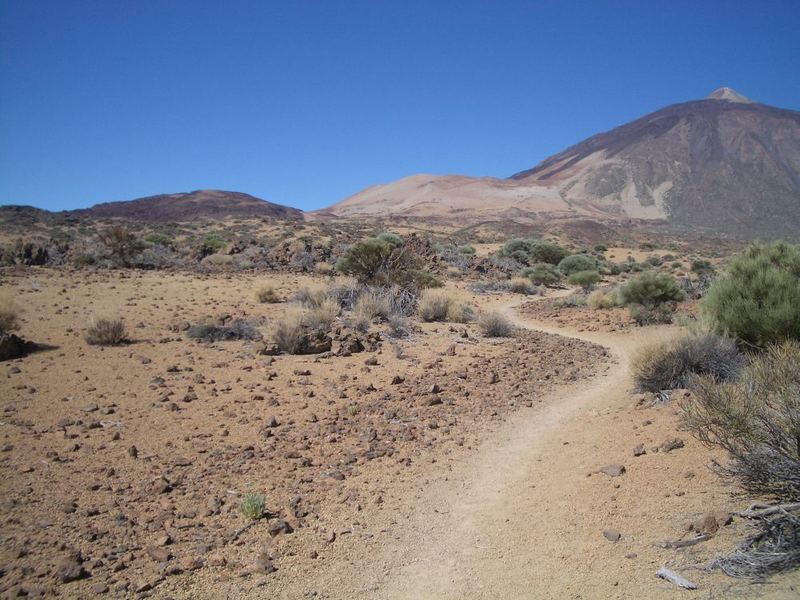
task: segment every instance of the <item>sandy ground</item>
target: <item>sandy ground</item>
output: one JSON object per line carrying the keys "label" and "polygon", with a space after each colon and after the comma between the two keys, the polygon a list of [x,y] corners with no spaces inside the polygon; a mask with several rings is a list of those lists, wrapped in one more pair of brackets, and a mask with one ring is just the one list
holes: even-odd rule
{"label": "sandy ground", "polygon": [[[284,307],[254,304],[251,294],[258,282],[249,276],[207,277],[154,274],[61,273],[37,270],[2,281],[16,290],[25,307],[24,334],[55,347],[4,366],[2,435],[3,593],[85,598],[100,595],[172,598],[672,598],[678,596],[795,598],[800,585],[797,574],[772,579],[768,585],[749,585],[701,568],[717,553],[730,549],[748,529],[738,518],[709,541],[683,550],[663,549],[657,543],[687,536],[687,524],[706,513],[741,509],[748,504],[707,468],[713,453],[677,429],[676,404],[651,406],[630,391],[629,357],[640,345],[676,333],[674,328],[627,328],[620,332],[578,331],[582,324],[534,321],[517,298],[506,295],[472,297],[475,306],[503,309],[522,328],[517,340],[482,340],[473,326],[425,325],[397,352],[389,342],[374,352],[333,358],[259,356],[256,343],[198,344],[173,331],[173,324],[224,313],[265,319],[278,319]],[[92,314],[123,314],[138,343],[105,349],[86,346],[81,335]],[[263,490],[274,514],[232,541],[231,533],[243,525],[236,506],[243,491]],[[60,560],[77,546],[92,577],[64,584],[52,582]],[[697,592],[681,592],[653,575],[664,564],[700,584]],[[305,280],[277,275],[278,290],[286,296]],[[625,474],[612,478],[598,470],[606,464],[625,465]],[[430,405],[430,384],[441,383],[443,403]],[[684,446],[665,453],[657,447],[679,437]],[[270,531],[281,519],[291,524],[295,532]],[[263,426],[273,415],[279,424],[266,439]],[[603,536],[608,528],[621,534],[615,543]],[[633,447],[643,444],[647,453],[633,457]],[[400,388],[390,381],[402,374]]]}

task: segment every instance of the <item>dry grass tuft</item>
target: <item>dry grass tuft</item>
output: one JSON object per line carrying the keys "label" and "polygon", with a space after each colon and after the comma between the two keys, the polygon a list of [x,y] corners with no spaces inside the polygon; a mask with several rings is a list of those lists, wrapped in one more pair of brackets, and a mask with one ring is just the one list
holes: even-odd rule
{"label": "dry grass tuft", "polygon": [[19,313],[20,311],[13,298],[9,295],[3,294],[5,295],[0,296],[0,332],[6,332],[14,330],[18,327]]}
{"label": "dry grass tuft", "polygon": [[86,342],[91,345],[109,346],[122,344],[128,341],[126,335],[126,329],[122,320],[117,318],[96,318],[90,325],[86,333],[85,338]]}
{"label": "dry grass tuft", "polygon": [[281,301],[274,286],[270,284],[265,284],[256,289],[256,298],[258,302],[263,303],[277,303]]}
{"label": "dry grass tuft", "polygon": [[514,328],[511,322],[503,315],[496,311],[482,314],[478,321],[479,326],[484,335],[488,337],[512,337],[514,334]]}

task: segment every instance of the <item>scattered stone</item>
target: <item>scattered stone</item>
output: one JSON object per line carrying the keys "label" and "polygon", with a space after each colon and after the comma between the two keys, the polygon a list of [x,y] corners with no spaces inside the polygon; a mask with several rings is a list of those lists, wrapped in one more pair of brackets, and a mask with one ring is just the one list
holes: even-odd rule
{"label": "scattered stone", "polygon": [[612,542],[617,542],[621,539],[621,534],[617,531],[613,529],[605,529],[603,532],[603,536],[608,540]]}
{"label": "scattered stone", "polygon": [[674,439],[663,442],[659,447],[660,450],[664,452],[669,452],[673,450],[683,448],[685,444],[683,440],[679,438],[674,438]]}
{"label": "scattered stone", "polygon": [[646,450],[644,444],[640,444],[633,448],[633,455],[634,457],[638,457],[646,454]]}
{"label": "scattered stone", "polygon": [[611,477],[618,477],[622,475],[626,472],[626,468],[622,465],[618,464],[611,464],[603,467],[599,471]]}

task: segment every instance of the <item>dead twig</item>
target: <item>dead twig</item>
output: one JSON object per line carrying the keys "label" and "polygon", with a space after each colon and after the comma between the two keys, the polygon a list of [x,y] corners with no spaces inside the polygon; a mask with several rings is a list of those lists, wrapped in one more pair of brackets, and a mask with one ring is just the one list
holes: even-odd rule
{"label": "dead twig", "polygon": [[777,505],[753,504],[745,510],[734,514],[744,518],[761,518],[780,513],[788,513],[800,510],[800,502],[796,503]]}
{"label": "dead twig", "polygon": [[656,544],[658,546],[662,548],[673,549],[688,547],[698,544],[711,539],[711,535],[704,534],[694,538],[683,540],[669,540]]}
{"label": "dead twig", "polygon": [[697,589],[697,585],[671,570],[665,567],[662,567],[657,571],[656,576],[665,580],[683,589]]}

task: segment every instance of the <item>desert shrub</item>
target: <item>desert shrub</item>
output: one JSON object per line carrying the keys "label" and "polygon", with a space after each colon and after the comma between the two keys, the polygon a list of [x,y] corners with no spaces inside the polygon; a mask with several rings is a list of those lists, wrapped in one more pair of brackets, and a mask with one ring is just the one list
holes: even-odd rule
{"label": "desert shrub", "polygon": [[300,287],[294,294],[293,299],[298,302],[307,307],[312,308],[320,306],[329,296],[329,290],[327,286],[315,283],[311,283]]}
{"label": "desert shrub", "polygon": [[291,354],[295,354],[301,346],[306,331],[305,318],[305,311],[298,307],[286,311],[286,312],[281,318],[273,323],[270,332],[270,337],[275,344],[282,350]]}
{"label": "desert shrub", "polygon": [[337,270],[342,273],[352,275],[362,282],[373,282],[382,271],[386,270],[389,260],[395,248],[392,244],[377,238],[367,238],[350,246],[336,264]]}
{"label": "desert shrub", "polygon": [[499,257],[508,257],[521,256],[527,262],[527,258],[535,241],[531,240],[513,239],[504,243],[499,252]]}
{"label": "desert shrub", "polygon": [[706,445],[723,447],[730,455],[731,461],[724,466],[718,465],[722,472],[736,478],[747,491],[756,496],[766,496],[781,501],[800,501],[800,342],[789,340],[777,345],[770,345],[766,351],[756,356],[735,381],[719,384],[712,377],[697,377],[692,382],[693,398],[682,404],[682,424]]}
{"label": "desert shrub", "polygon": [[472,246],[468,244],[463,245],[459,246],[458,251],[460,254],[465,255],[475,255],[476,253],[476,249]]}
{"label": "desert shrub", "polygon": [[173,241],[170,236],[160,232],[153,232],[146,235],[143,239],[147,242],[154,245],[159,245],[167,247],[172,247]]}
{"label": "desert shrub", "polygon": [[123,266],[129,266],[134,256],[144,249],[144,244],[137,238],[135,234],[122,225],[117,225],[99,231],[97,235],[101,243],[106,249],[109,256],[116,265]]}
{"label": "desert shrub", "polygon": [[705,375],[717,382],[725,381],[733,378],[742,370],[746,360],[733,341],[713,333],[707,333],[702,335],[689,336],[646,347],[636,354],[633,361],[634,380],[638,391],[656,392],[688,387],[691,377],[695,375]]}
{"label": "desert shrub", "polygon": [[611,262],[606,265],[606,271],[611,275],[618,275],[622,273],[627,267],[627,265],[622,265],[618,263]]}
{"label": "desert shrub", "polygon": [[619,295],[617,290],[602,290],[598,289],[590,294],[587,299],[587,305],[591,308],[597,310],[605,310],[617,307],[620,305]]}
{"label": "desert shrub", "polygon": [[386,319],[389,315],[392,308],[387,294],[383,293],[379,290],[371,289],[359,297],[353,309],[354,318],[365,320],[369,322],[376,318]]}
{"label": "desert shrub", "polygon": [[573,285],[578,285],[585,291],[590,290],[594,285],[600,281],[600,274],[595,270],[588,270],[586,271],[580,271],[572,273],[568,278],[568,282]]}
{"label": "desert shrub", "polygon": [[711,262],[701,259],[697,259],[692,261],[690,268],[692,272],[699,274],[709,273],[713,274],[715,271],[714,267]]}
{"label": "desert shrub", "polygon": [[645,262],[650,265],[653,266],[659,266],[663,264],[663,260],[660,256],[656,255],[651,255],[647,257],[646,256]]}
{"label": "desert shrub", "polygon": [[202,251],[208,254],[213,254],[218,252],[228,245],[228,241],[224,238],[216,234],[207,234],[202,241]]}
{"label": "desert shrub", "polygon": [[647,308],[653,308],[668,302],[678,302],[683,300],[685,296],[678,283],[672,276],[653,272],[646,272],[632,279],[620,289],[620,299],[624,305],[637,305]]}
{"label": "desert shrub", "polygon": [[334,321],[339,316],[341,308],[337,301],[327,297],[318,304],[309,307],[305,314],[304,322],[308,326],[315,329],[329,329]]}
{"label": "desert shrub", "polygon": [[19,310],[16,303],[13,298],[7,294],[0,295],[0,332],[8,332],[14,330],[18,327],[19,314]]}
{"label": "desert shrub", "polygon": [[234,257],[230,255],[218,254],[211,254],[202,259],[201,262],[202,264],[209,265],[216,267],[220,267],[229,266],[234,263]]}
{"label": "desert shrub", "polygon": [[569,255],[569,251],[558,245],[546,242],[535,242],[528,253],[530,259],[530,263],[544,263],[554,265],[558,264]]}
{"label": "desert shrub", "polygon": [[388,232],[384,232],[380,234],[375,238],[390,245],[396,247],[402,245],[403,241],[399,235],[392,233]]}
{"label": "desert shrub", "polygon": [[412,269],[404,272],[408,276],[400,277],[387,277],[387,283],[401,284],[405,283],[406,285],[411,284],[411,286],[419,289],[440,288],[444,285],[442,281],[432,273],[425,270]]}
{"label": "desert shrub", "polygon": [[535,289],[530,279],[523,277],[512,277],[507,283],[507,288],[509,292],[528,295],[535,293]]}
{"label": "desert shrub", "polygon": [[123,344],[128,341],[126,335],[126,327],[121,319],[103,318],[96,318],[90,324],[85,335],[85,339],[88,344],[106,346]]}
{"label": "desert shrub", "polygon": [[281,301],[274,286],[270,284],[262,284],[256,291],[256,298],[258,302],[263,303],[276,303]]}
{"label": "desert shrub", "polygon": [[426,290],[422,295],[419,301],[418,310],[419,317],[424,321],[429,322],[446,320],[449,307],[453,299],[449,292],[437,290]]}
{"label": "desert shrub", "polygon": [[579,308],[587,305],[587,298],[585,295],[576,293],[557,300],[553,303],[554,308]]}
{"label": "desert shrub", "polygon": [[260,494],[250,493],[244,496],[240,504],[239,509],[241,513],[246,519],[251,521],[258,520],[264,517],[266,513],[266,500],[264,496]]}
{"label": "desert shrub", "polygon": [[418,315],[422,320],[427,322],[440,321],[465,322],[471,318],[471,309],[464,303],[459,300],[450,292],[442,290],[424,290],[420,298],[418,305]]}
{"label": "desert shrub", "polygon": [[261,335],[253,322],[249,320],[239,319],[228,325],[223,325],[207,323],[196,324],[189,327],[187,331],[187,336],[192,339],[209,342],[224,341],[247,340],[256,340],[261,339]]}
{"label": "desert shrub", "polygon": [[495,310],[490,312],[483,313],[478,320],[478,324],[483,334],[488,337],[511,337],[514,333],[514,328],[511,322],[503,315]]}
{"label": "desert shrub", "polygon": [[314,272],[320,275],[332,275],[334,268],[330,263],[324,262],[319,262],[314,265]]}
{"label": "desert shrub", "polygon": [[314,255],[307,250],[303,249],[295,251],[290,259],[290,265],[305,272],[312,272],[315,268],[315,262]]}
{"label": "desert shrub", "polygon": [[561,280],[562,274],[554,265],[547,263],[538,263],[520,270],[520,275],[527,277],[536,285],[542,285],[549,286],[557,284]]}
{"label": "desert shrub", "polygon": [[583,254],[575,254],[566,257],[558,263],[558,270],[563,274],[567,276],[582,271],[590,271],[598,269],[598,261],[593,257]]}
{"label": "desert shrub", "polygon": [[701,303],[702,312],[712,327],[719,332],[727,332],[745,344],[762,347],[770,343],[786,339],[800,339],[800,246],[783,243],[775,243],[770,245],[752,245],[730,263],[726,271],[714,281]]}
{"label": "desert shrub", "polygon": [[397,314],[393,314],[388,317],[387,322],[389,326],[388,333],[390,337],[397,339],[405,338],[409,336],[411,332],[411,326],[407,318]]}
{"label": "desert shrub", "polygon": [[335,299],[344,310],[352,310],[361,294],[368,288],[360,283],[354,278],[346,278],[328,288],[328,296]]}

